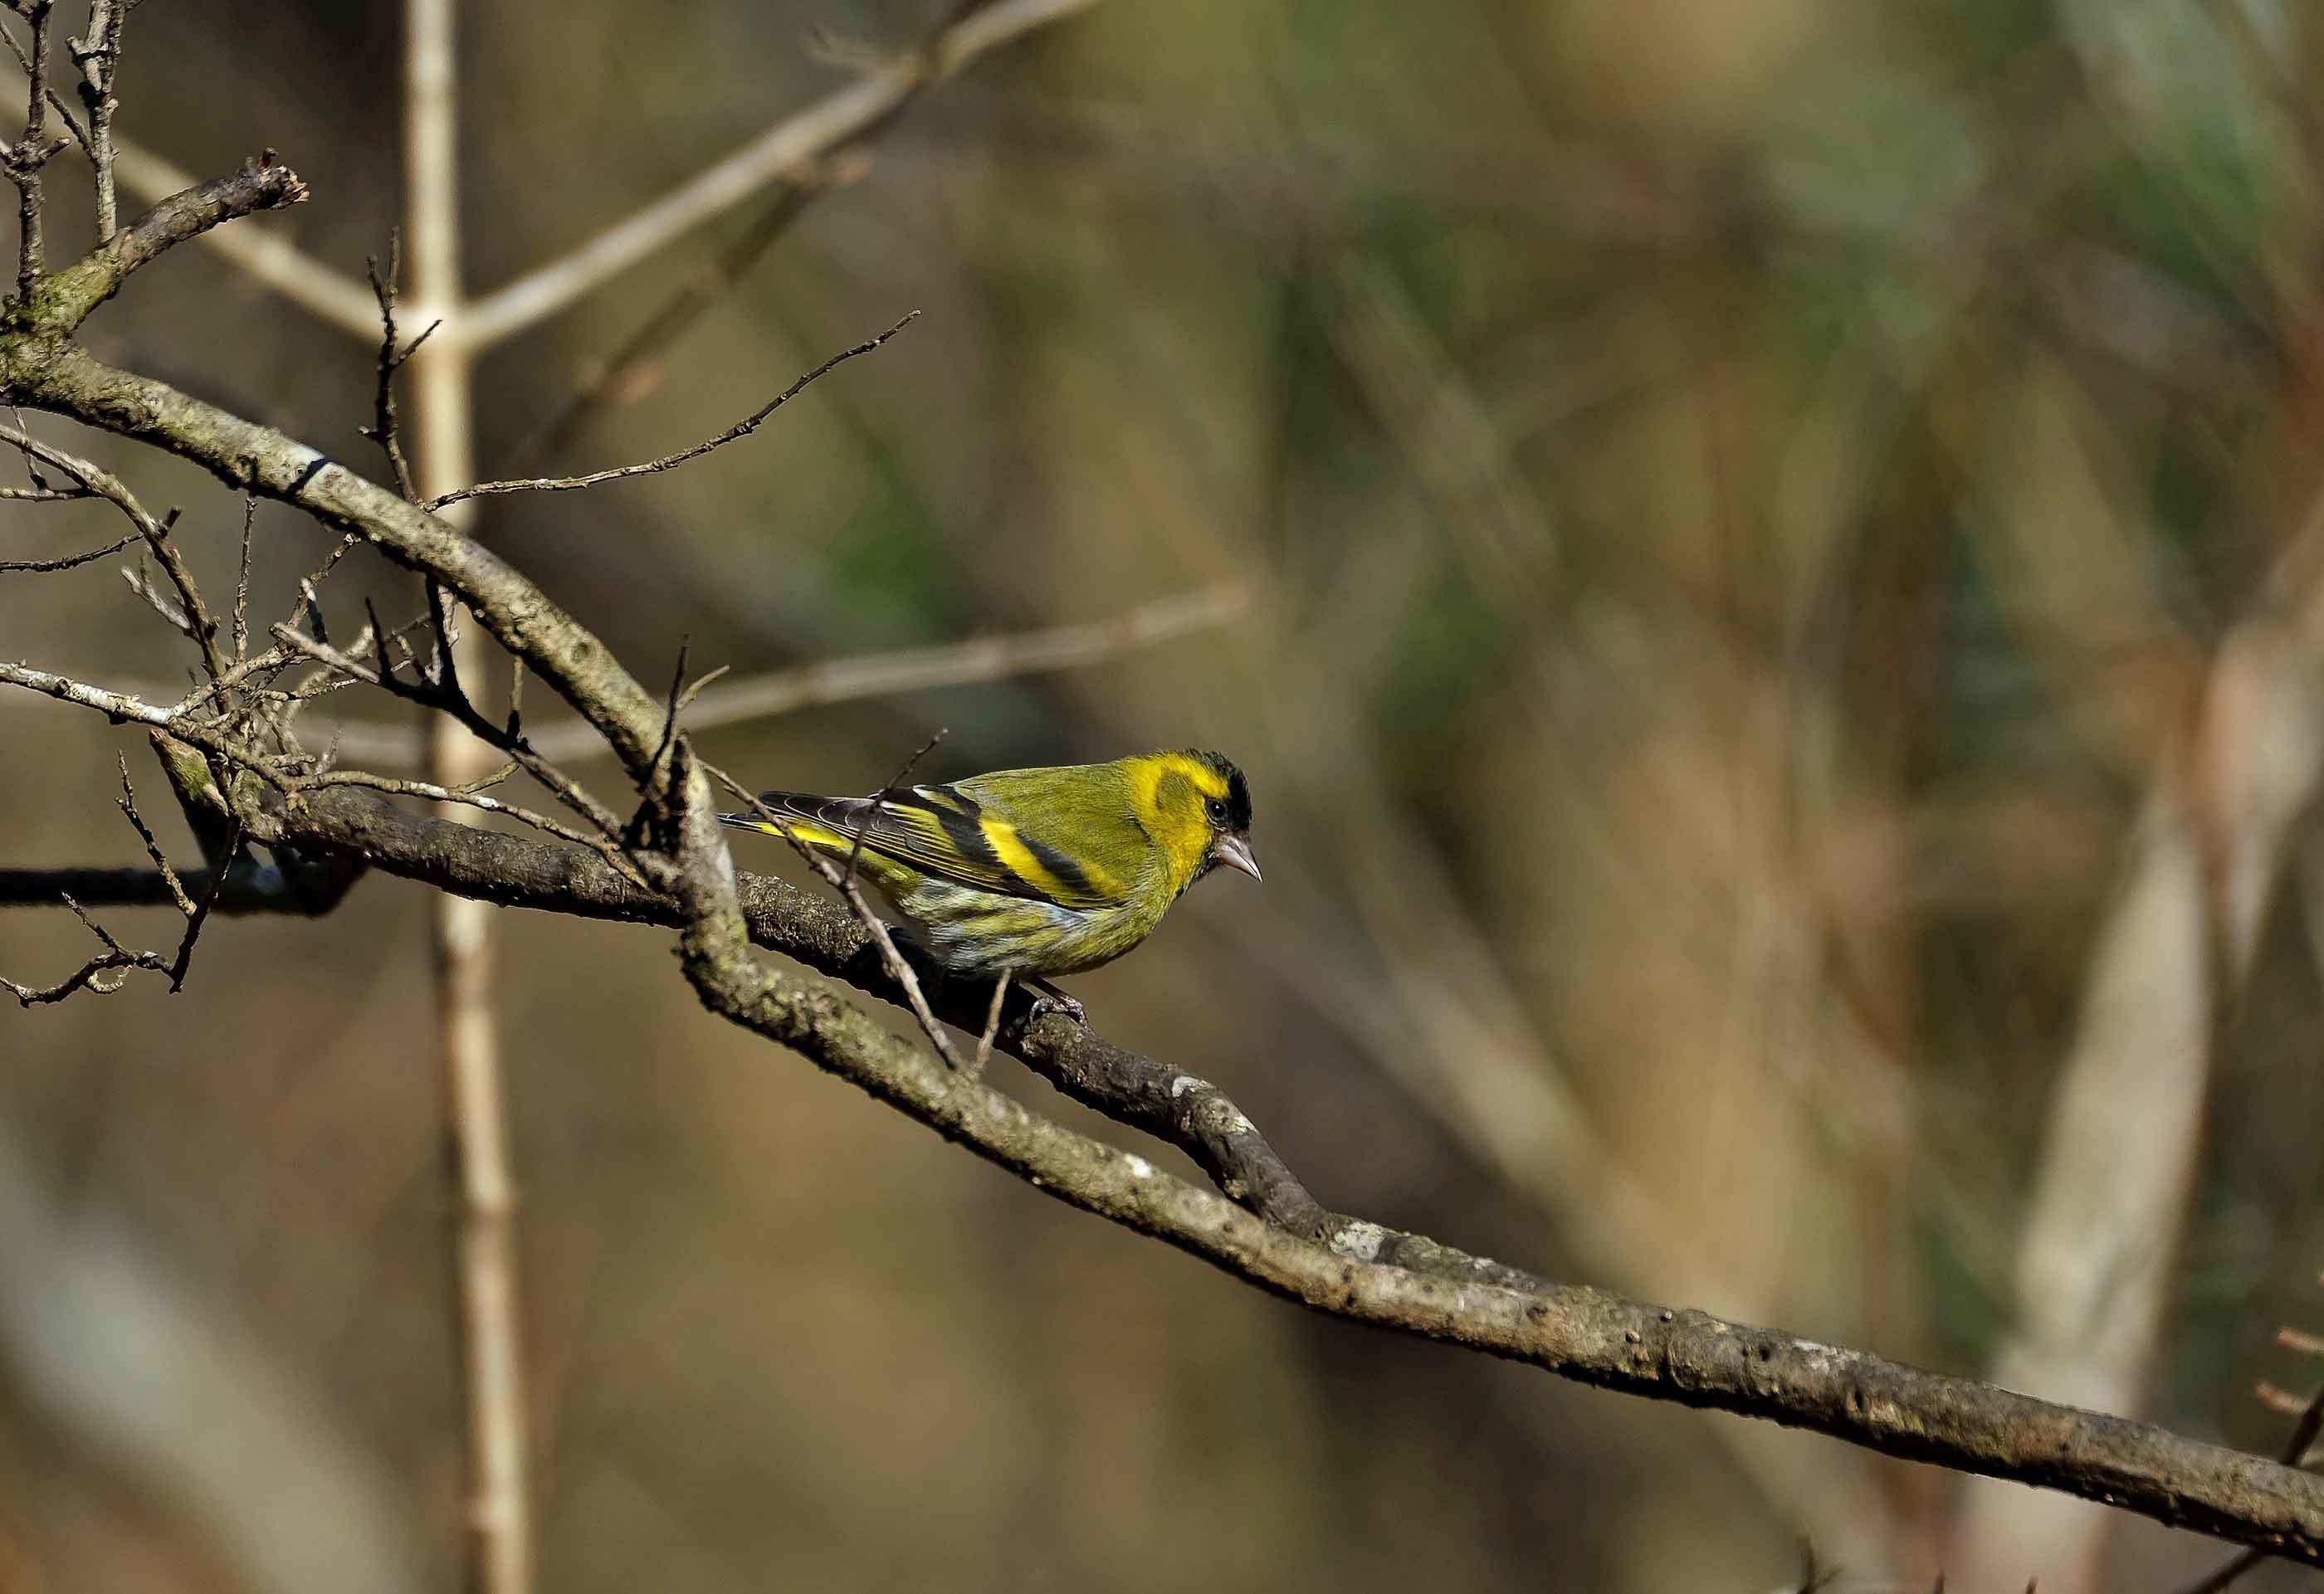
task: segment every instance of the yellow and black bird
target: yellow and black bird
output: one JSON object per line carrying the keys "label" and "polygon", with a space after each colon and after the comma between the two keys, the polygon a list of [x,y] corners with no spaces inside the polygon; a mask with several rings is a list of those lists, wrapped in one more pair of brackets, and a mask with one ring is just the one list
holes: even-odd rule
{"label": "yellow and black bird", "polygon": [[781,825],[752,813],[720,815],[729,826],[792,838],[835,858],[855,853],[858,867],[909,924],[913,938],[948,973],[978,978],[1021,977],[1047,993],[1041,1003],[1082,1018],[1081,1005],[1047,986],[1045,977],[1093,970],[1139,945],[1192,883],[1220,864],[1261,878],[1250,842],[1251,807],[1246,779],[1232,763],[1213,751],[1161,751],[1098,764],[997,771],[951,784],[898,787],[870,797],[835,798],[771,790],[758,798]]}

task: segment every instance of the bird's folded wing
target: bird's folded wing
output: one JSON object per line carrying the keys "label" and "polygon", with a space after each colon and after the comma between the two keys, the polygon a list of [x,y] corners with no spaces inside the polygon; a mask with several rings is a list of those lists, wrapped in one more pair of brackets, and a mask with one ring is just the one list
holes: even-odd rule
{"label": "bird's folded wing", "polygon": [[1022,830],[954,786],[894,788],[876,797],[830,798],[777,792],[762,795],[761,802],[835,834],[843,849],[861,839],[862,848],[941,880],[982,890],[1083,911],[1115,906],[1122,899],[1117,883],[1086,870],[1064,850]]}

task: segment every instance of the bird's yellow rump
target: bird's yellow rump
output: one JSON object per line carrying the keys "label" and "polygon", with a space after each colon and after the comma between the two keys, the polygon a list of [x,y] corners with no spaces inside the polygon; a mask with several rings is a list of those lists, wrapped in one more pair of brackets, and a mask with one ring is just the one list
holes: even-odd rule
{"label": "bird's yellow rump", "polygon": [[835,798],[772,790],[758,798],[779,824],[753,813],[720,815],[728,826],[790,837],[835,857],[856,852],[858,871],[881,891],[935,962],[950,973],[982,978],[1071,974],[1105,963],[1140,944],[1189,885],[1219,863],[1260,878],[1249,837],[1252,809],[1244,776],[1216,752],[1162,751],[1098,764],[999,771],[946,785],[898,787],[870,797]]}

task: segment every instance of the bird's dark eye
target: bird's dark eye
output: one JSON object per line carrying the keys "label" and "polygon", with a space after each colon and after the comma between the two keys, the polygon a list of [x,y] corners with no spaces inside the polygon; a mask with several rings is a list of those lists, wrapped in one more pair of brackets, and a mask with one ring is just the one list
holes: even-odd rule
{"label": "bird's dark eye", "polygon": [[1227,816],[1229,807],[1224,800],[1213,798],[1207,802],[1207,809],[1212,821],[1223,823]]}

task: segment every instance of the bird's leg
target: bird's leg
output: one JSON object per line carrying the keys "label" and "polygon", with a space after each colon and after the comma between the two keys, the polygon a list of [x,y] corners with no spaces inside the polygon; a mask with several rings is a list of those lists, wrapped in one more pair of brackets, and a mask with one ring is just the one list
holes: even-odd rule
{"label": "bird's leg", "polygon": [[994,983],[987,1022],[980,1037],[968,1074],[971,1079],[981,1077],[989,1058],[1000,1023],[1005,997],[1010,982],[1010,971],[1003,970]]}
{"label": "bird's leg", "polygon": [[1078,1025],[1086,1025],[1085,1009],[1081,1002],[1059,990],[1045,979],[1027,975],[1025,982],[1038,990],[1028,1020],[1028,1025],[1052,1010],[1060,1011]]}

